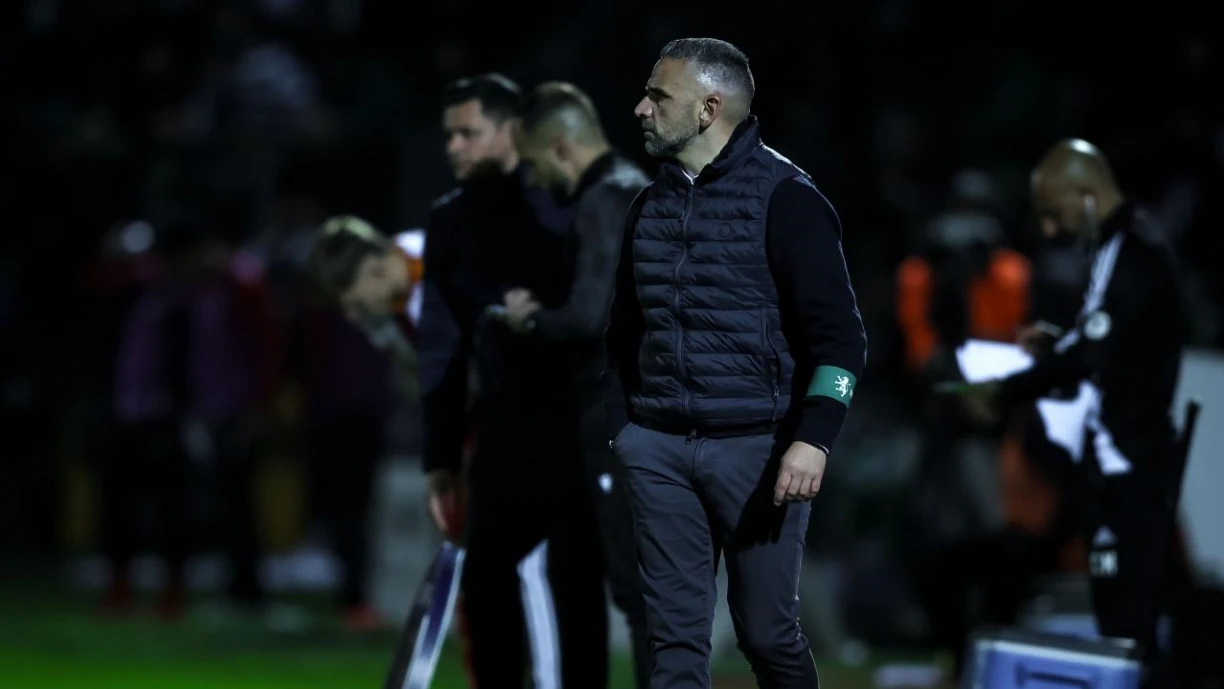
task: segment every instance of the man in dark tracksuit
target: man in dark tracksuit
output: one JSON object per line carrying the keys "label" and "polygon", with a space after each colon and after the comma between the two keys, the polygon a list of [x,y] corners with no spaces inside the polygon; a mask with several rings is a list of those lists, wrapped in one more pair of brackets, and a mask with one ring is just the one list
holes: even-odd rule
{"label": "man in dark tracksuit", "polygon": [[1161,592],[1168,563],[1175,516],[1170,504],[1177,491],[1178,457],[1170,412],[1179,375],[1185,325],[1176,261],[1171,247],[1140,211],[1123,197],[1102,154],[1087,141],[1062,141],[1047,154],[1033,174],[1033,201],[1045,235],[1053,240],[1070,236],[1092,251],[1091,278],[1076,323],[1030,370],[979,388],[967,398],[971,409],[990,417],[996,403],[1023,403],[1087,381],[1094,403],[1088,416],[1081,467],[1091,489],[1079,499],[1088,504],[1087,537],[1093,602],[1100,632],[1106,636],[1133,639],[1149,651],[1153,646]]}
{"label": "man in dark tracksuit", "polygon": [[615,452],[625,467],[636,526],[653,662],[650,685],[656,689],[709,688],[709,659],[718,554],[726,553],[732,618],[739,643],[762,687],[811,688],[819,685],[808,643],[799,626],[798,581],[810,507],[865,361],[865,337],[840,245],[840,227],[834,211],[803,171],[761,143],[757,120],[749,114],[753,85],[746,57],[730,44],[712,39],[682,39],[664,47],[636,112],[645,131],[646,151],[664,160],[658,177],[635,201],[627,224],[607,336],[610,422]]}
{"label": "man in dark tracksuit", "polygon": [[[474,362],[478,392],[473,412],[477,446],[467,471],[469,501],[465,525],[467,555],[462,586],[476,684],[482,689],[522,686],[528,648],[536,688],[605,686],[607,658],[606,628],[590,624],[607,616],[597,527],[581,461],[579,400],[568,365],[574,349],[569,342],[527,339],[512,331],[490,310],[502,307],[508,290],[528,289],[547,310],[564,305],[575,277],[564,231],[572,224],[568,218],[553,231],[541,222],[543,212],[555,207],[544,192],[529,187],[511,139],[500,169],[474,171],[461,177],[461,187],[439,200],[431,213],[425,246],[424,291],[419,350],[425,426],[425,468],[430,476],[431,503],[453,501],[468,427],[469,367]],[[448,101],[448,114],[475,103],[470,124],[454,126],[458,138],[481,129],[485,117],[479,94],[462,92]],[[459,531],[446,522],[443,530]]]}
{"label": "man in dark tracksuit", "polygon": [[581,427],[589,493],[593,499],[603,545],[604,567],[616,605],[624,612],[633,638],[637,687],[647,688],[650,670],[641,582],[637,567],[632,517],[621,477],[607,443],[601,379],[605,358],[603,338],[627,209],[649,180],[639,168],[616,155],[607,143],[595,108],[587,96],[571,84],[549,83],[540,86],[527,98],[517,147],[535,183],[563,199],[575,201],[576,213],[570,240],[574,263],[574,281],[567,300],[557,309],[544,309],[526,292],[508,294],[506,319],[511,328],[530,338],[569,343],[570,363],[583,413]]}

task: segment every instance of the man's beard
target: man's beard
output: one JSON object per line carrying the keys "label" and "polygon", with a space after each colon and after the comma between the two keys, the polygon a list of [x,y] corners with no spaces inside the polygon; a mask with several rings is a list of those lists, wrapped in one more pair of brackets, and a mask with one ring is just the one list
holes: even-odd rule
{"label": "man's beard", "polygon": [[666,135],[658,130],[647,130],[654,137],[645,137],[645,151],[653,157],[662,158],[676,158],[699,133],[699,124],[694,121],[681,124],[675,130]]}

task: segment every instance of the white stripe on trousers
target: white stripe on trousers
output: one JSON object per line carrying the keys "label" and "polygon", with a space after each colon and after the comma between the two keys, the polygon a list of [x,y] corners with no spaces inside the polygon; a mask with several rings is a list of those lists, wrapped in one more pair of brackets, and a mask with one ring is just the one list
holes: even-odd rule
{"label": "white stripe on trousers", "polygon": [[535,689],[559,689],[561,685],[560,646],[555,609],[548,573],[548,541],[544,540],[518,563],[522,603],[527,626],[532,658],[532,664]]}

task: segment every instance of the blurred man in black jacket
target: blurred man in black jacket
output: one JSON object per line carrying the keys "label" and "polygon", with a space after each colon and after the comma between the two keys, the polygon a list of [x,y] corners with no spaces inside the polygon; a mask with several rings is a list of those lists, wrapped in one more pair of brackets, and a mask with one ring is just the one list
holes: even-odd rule
{"label": "blurred man in black jacket", "polygon": [[[1086,421],[1082,467],[1093,490],[1083,496],[1088,506],[1089,567],[1097,623],[1102,635],[1133,639],[1148,649],[1153,649],[1161,588],[1166,573],[1174,516],[1170,503],[1176,493],[1179,461],[1170,411],[1179,375],[1185,328],[1181,289],[1174,251],[1148,218],[1123,196],[1104,157],[1093,145],[1079,139],[1060,142],[1043,159],[1031,177],[1033,201],[1044,235],[1051,240],[1070,238],[1092,255],[1091,278],[1073,328],[1054,340],[1032,368],[998,382],[975,386],[966,400],[971,411],[986,421],[997,415],[998,403],[1023,403],[1085,382],[1094,403]],[[1032,349],[1041,331],[1031,330],[1025,344]]]}
{"label": "blurred man in black jacket", "polygon": [[[521,104],[517,87],[499,76],[463,80],[445,94],[444,124],[449,138],[448,148],[460,187],[438,201],[431,214],[425,248],[424,301],[420,326],[420,366],[425,418],[425,467],[429,474],[431,505],[441,528],[453,536],[465,531],[468,554],[462,587],[476,681],[482,689],[521,686],[528,646],[536,687],[600,687],[606,685],[606,629],[591,623],[607,616],[595,514],[585,486],[578,427],[580,402],[573,381],[572,342],[527,339],[512,331],[501,317],[507,292],[527,289],[547,309],[561,308],[571,296],[573,261],[565,232],[570,223],[547,194],[529,186],[512,139]],[[465,525],[456,523],[446,505],[455,503],[469,418],[475,423],[475,453],[466,472],[470,498]],[[474,361],[477,396],[469,417],[470,368]]]}
{"label": "blurred man in black jacket", "polygon": [[577,207],[567,247],[567,261],[573,260],[574,279],[566,300],[556,308],[544,308],[528,290],[514,290],[506,295],[506,321],[510,328],[534,341],[566,343],[582,419],[580,424],[587,472],[587,493],[593,497],[604,553],[604,566],[615,602],[625,614],[633,636],[636,672],[640,689],[648,686],[649,666],[644,607],[630,509],[615,462],[606,441],[601,377],[604,361],[603,336],[627,209],[648,180],[641,170],[611,150],[600,124],[598,114],[587,95],[568,83],[548,83],[540,86],[528,97],[517,146],[534,183]]}
{"label": "blurred man in black jacket", "polygon": [[[456,81],[443,95],[443,119],[448,155],[459,187],[435,202],[426,231],[420,313],[415,332],[417,365],[424,412],[424,467],[428,474],[430,511],[443,534],[467,544],[467,559],[461,588],[474,682],[483,689],[521,686],[529,647],[536,687],[599,687],[606,684],[606,630],[592,622],[606,617],[600,547],[591,500],[585,491],[578,426],[580,405],[574,384],[570,342],[530,341],[510,329],[501,317],[507,292],[528,289],[546,309],[562,307],[570,295],[574,263],[565,234],[573,217],[543,191],[529,185],[513,140],[523,99],[517,85],[497,74]],[[319,269],[346,312],[355,319],[384,318],[403,309],[412,285],[412,264],[372,231],[326,233],[317,251],[333,269]],[[474,427],[475,451],[463,477],[465,448]]]}

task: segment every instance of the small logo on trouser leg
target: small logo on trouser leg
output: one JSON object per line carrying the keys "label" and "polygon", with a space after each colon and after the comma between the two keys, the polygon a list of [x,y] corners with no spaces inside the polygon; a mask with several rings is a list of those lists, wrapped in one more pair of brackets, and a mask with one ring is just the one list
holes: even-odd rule
{"label": "small logo on trouser leg", "polygon": [[1093,552],[1089,554],[1089,565],[1090,575],[1095,578],[1112,578],[1118,574],[1118,559],[1116,551],[1112,550],[1107,551]]}
{"label": "small logo on trouser leg", "polygon": [[1092,550],[1089,554],[1089,567],[1090,575],[1095,578],[1108,578],[1116,576],[1118,572],[1118,556],[1114,547],[1117,542],[1117,537],[1109,527],[1102,525],[1096,531],[1092,540]]}
{"label": "small logo on trouser leg", "polygon": [[608,473],[602,473],[597,480],[600,488],[604,494],[610,494],[613,487],[613,477]]}

